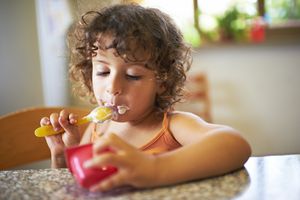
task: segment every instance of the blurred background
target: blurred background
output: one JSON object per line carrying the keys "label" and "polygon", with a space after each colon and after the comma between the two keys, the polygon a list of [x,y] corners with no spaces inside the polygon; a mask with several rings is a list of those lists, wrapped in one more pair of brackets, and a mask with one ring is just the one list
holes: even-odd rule
{"label": "blurred background", "polygon": [[[141,0],[137,2],[145,6],[156,7],[168,13],[182,30],[185,39],[193,48],[193,64],[189,75],[204,73],[207,79],[209,94],[209,110],[212,122],[229,125],[241,131],[243,135],[250,143],[253,149],[253,155],[261,155],[295,153],[300,153],[300,91],[298,87],[300,83],[300,0],[183,0]],[[66,45],[66,32],[73,21],[78,19],[80,15],[89,10],[96,10],[107,5],[125,2],[120,0],[29,0],[25,1],[9,0],[0,0],[0,116],[23,108],[39,106],[74,106],[93,107],[87,102],[80,100],[72,94],[68,74],[68,65]]]}

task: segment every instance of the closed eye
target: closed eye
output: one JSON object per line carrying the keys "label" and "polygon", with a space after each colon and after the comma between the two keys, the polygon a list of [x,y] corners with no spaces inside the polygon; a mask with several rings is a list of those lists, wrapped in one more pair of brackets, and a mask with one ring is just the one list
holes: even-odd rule
{"label": "closed eye", "polygon": [[97,72],[96,75],[99,76],[105,76],[109,75],[110,72],[106,71],[108,72]]}
{"label": "closed eye", "polygon": [[132,80],[139,80],[143,77],[142,76],[130,75],[126,74],[128,75],[126,75],[127,79]]}

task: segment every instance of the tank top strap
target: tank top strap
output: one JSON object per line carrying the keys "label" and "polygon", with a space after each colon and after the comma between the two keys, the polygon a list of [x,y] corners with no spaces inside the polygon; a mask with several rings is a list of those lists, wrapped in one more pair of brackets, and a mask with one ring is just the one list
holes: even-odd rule
{"label": "tank top strap", "polygon": [[164,115],[163,122],[162,127],[163,125],[163,130],[168,130],[169,128],[169,123],[168,112],[165,112]]}

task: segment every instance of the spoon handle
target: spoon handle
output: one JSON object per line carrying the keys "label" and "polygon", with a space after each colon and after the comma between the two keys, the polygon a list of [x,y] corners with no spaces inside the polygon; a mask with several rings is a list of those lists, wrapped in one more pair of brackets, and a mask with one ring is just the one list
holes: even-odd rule
{"label": "spoon handle", "polygon": [[36,137],[41,137],[53,135],[58,134],[64,132],[64,130],[63,129],[56,131],[55,131],[51,125],[46,125],[48,126],[42,126],[36,129],[35,129],[34,133]]}
{"label": "spoon handle", "polygon": [[[36,137],[42,137],[49,136],[62,133],[64,132],[64,129],[59,129],[61,130],[56,131],[52,128],[54,127],[50,125],[45,125],[47,126],[42,126],[36,129],[35,132],[34,131]],[[90,118],[86,116],[87,117],[84,117],[78,120],[76,124],[75,122],[75,125],[79,125],[84,124],[90,122]]]}

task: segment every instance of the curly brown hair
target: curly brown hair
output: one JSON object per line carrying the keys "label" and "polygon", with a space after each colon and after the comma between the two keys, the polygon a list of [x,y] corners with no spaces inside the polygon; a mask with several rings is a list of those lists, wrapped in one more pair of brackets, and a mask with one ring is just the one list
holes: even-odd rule
{"label": "curly brown hair", "polygon": [[[155,8],[146,8],[136,4],[119,4],[104,8],[99,11],[91,11],[84,14],[81,18],[80,22],[73,27],[73,31],[69,33],[70,61],[70,74],[71,78],[75,83],[74,90],[78,92],[80,96],[89,96],[93,98],[92,81],[92,57],[95,56],[98,49],[105,49],[114,48],[117,52],[116,56],[121,56],[125,62],[145,61],[145,67],[153,70],[158,81],[163,84],[165,91],[156,97],[156,105],[162,112],[172,108],[173,104],[181,100],[183,92],[183,86],[186,79],[186,71],[190,68],[192,59],[191,56],[191,49],[183,40],[183,36],[170,17],[166,14]],[[113,40],[109,46],[105,46],[101,39],[100,38],[104,35],[112,36]],[[141,52],[147,52],[148,58],[140,58]]]}

